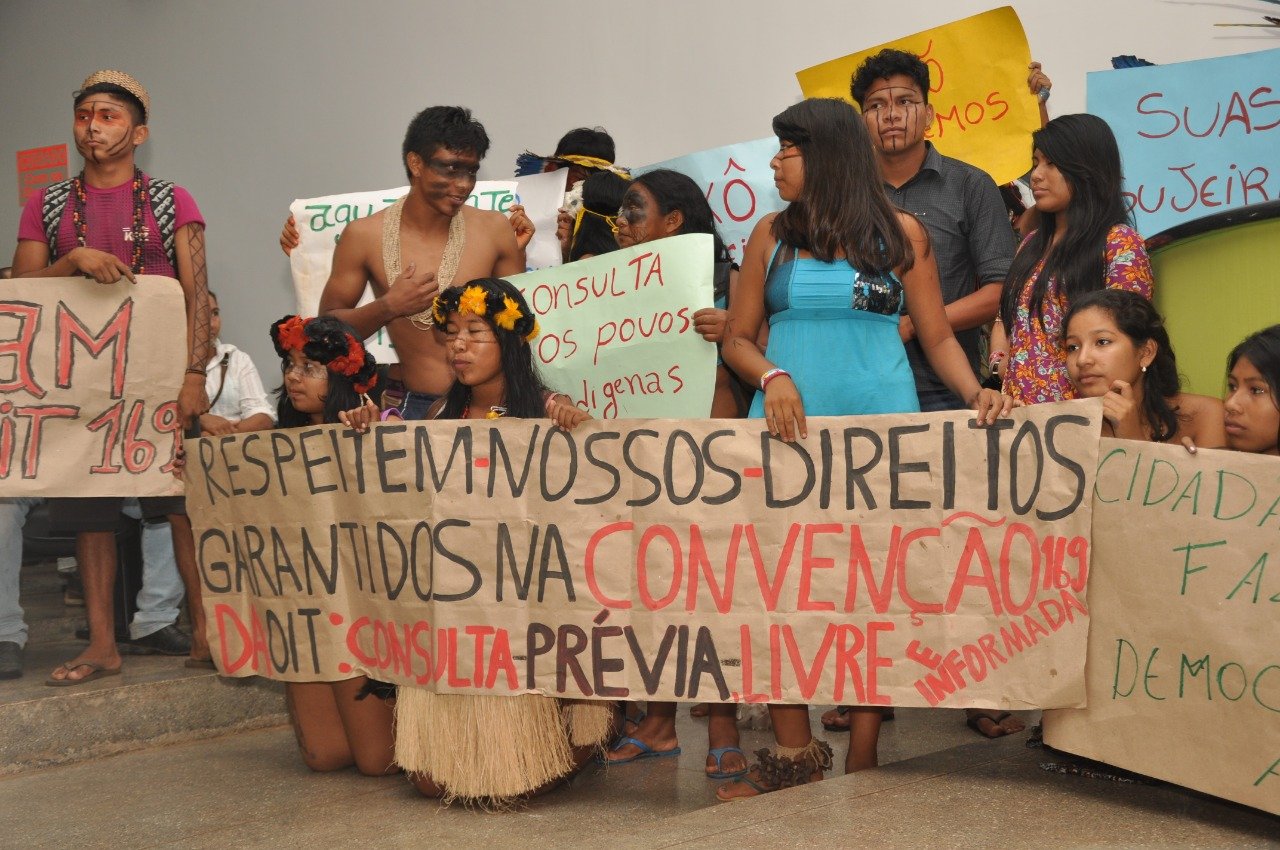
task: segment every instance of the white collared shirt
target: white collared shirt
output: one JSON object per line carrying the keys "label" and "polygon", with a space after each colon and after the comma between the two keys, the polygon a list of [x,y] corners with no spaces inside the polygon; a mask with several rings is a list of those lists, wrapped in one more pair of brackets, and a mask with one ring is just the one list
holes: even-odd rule
{"label": "white collared shirt", "polygon": [[[265,413],[275,422],[275,409],[270,403],[259,374],[250,357],[244,352],[232,345],[217,341],[215,354],[207,366],[206,390],[212,403],[210,413],[232,421],[241,421],[259,413]],[[222,361],[227,358],[225,381],[222,376]],[[216,401],[212,401],[218,393],[220,384],[222,389]]]}

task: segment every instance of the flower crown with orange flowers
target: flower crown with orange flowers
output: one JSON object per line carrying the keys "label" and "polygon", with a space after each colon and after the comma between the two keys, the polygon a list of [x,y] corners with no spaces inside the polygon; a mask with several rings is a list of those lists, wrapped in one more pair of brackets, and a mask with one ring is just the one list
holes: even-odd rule
{"label": "flower crown with orange flowers", "polygon": [[330,317],[319,317],[304,319],[295,315],[289,315],[275,322],[271,328],[271,336],[278,355],[286,359],[290,352],[299,351],[305,358],[324,364],[330,372],[351,379],[354,391],[359,394],[365,394],[377,384],[376,361],[346,324]]}
{"label": "flower crown with orange flowers", "polygon": [[432,304],[432,316],[437,327],[443,328],[450,313],[470,314],[486,318],[497,329],[517,334],[526,341],[531,341],[538,336],[540,329],[522,294],[508,282],[499,278],[484,278],[474,280],[462,287],[451,287],[438,294]]}

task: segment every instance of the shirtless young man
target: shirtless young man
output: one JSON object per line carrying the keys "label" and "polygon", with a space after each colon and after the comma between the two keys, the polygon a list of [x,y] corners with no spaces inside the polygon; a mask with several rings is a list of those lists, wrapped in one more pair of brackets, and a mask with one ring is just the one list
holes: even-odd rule
{"label": "shirtless young man", "polygon": [[[394,392],[396,376],[404,383],[403,415],[409,419],[421,419],[432,402],[446,391],[454,379],[445,361],[443,340],[430,323],[429,306],[440,288],[484,277],[502,277],[525,272],[524,248],[534,230],[523,215],[510,222],[501,213],[480,210],[466,204],[490,142],[484,129],[463,107],[434,106],[419,113],[410,124],[401,150],[410,185],[408,196],[390,208],[349,224],[335,250],[331,272],[320,301],[320,312],[348,322],[365,338],[385,326],[400,358],[399,377],[393,373],[388,392]],[[377,299],[363,306],[357,306],[367,283],[372,285]]]}

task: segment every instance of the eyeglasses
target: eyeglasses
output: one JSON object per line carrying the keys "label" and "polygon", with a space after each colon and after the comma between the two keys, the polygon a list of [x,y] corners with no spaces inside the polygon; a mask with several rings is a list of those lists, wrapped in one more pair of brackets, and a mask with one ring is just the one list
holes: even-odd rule
{"label": "eyeglasses", "polygon": [[302,363],[294,363],[285,361],[282,365],[282,372],[283,376],[295,375],[314,380],[327,377],[328,370],[325,365],[312,361],[306,361]]}
{"label": "eyeglasses", "polygon": [[448,161],[432,158],[425,161],[428,166],[439,175],[450,180],[460,180],[473,181],[477,179],[480,166],[467,164],[457,161]]}

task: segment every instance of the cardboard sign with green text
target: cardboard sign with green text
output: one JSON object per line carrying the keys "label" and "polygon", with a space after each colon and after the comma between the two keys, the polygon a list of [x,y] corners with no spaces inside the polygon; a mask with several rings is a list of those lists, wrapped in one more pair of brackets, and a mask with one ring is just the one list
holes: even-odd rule
{"label": "cardboard sign with green text", "polygon": [[1093,508],[1094,571],[1087,594],[1092,617],[1087,663],[1088,709],[1045,712],[1045,742],[1052,746],[1280,815],[1280,563],[1280,459],[1225,451],[1201,451],[1194,457],[1178,446],[1106,439],[1102,441]]}

